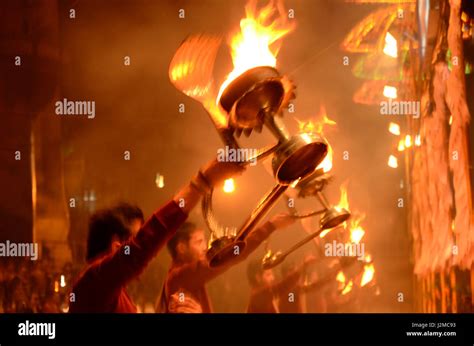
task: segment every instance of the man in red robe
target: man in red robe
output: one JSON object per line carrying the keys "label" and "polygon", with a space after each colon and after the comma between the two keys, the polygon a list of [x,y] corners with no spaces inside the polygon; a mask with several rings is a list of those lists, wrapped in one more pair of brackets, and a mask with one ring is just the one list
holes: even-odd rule
{"label": "man in red robe", "polygon": [[69,312],[73,313],[94,312],[136,313],[136,308],[125,290],[126,285],[141,274],[149,263],[185,221],[189,213],[199,201],[200,197],[205,193],[228,178],[242,172],[244,168],[236,163],[211,161],[170,201],[153,213],[149,219],[142,224],[140,217],[128,216],[120,207],[101,211],[92,216],[90,224],[87,251],[87,265],[72,288]]}
{"label": "man in red robe", "polygon": [[212,312],[212,308],[205,285],[208,282],[220,275],[234,265],[244,260],[266,239],[277,229],[285,228],[294,222],[294,217],[286,214],[278,214],[258,228],[251,232],[246,241],[246,245],[243,251],[237,256],[235,260],[215,268],[209,267],[206,257],[207,244],[204,231],[198,228],[193,223],[186,223],[179,229],[174,237],[168,242],[168,249],[172,258],[172,263],[167,275],[157,307],[156,312],[170,312],[170,298],[178,296],[178,300],[173,300],[173,304],[185,303],[188,298],[192,301],[197,303],[198,308],[194,312],[198,312],[208,313]]}

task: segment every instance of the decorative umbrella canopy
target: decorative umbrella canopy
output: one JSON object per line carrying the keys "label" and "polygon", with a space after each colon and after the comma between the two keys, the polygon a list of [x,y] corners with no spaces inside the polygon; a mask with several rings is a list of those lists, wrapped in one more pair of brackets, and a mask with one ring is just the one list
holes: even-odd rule
{"label": "decorative umbrella canopy", "polygon": [[401,28],[398,26],[405,24],[410,21],[398,19],[401,13],[403,13],[403,18],[409,15],[413,15],[415,8],[414,4],[402,4],[404,5],[389,6],[375,11],[366,17],[353,28],[345,38],[341,46],[345,51],[356,53],[383,52],[386,36],[388,31],[392,30],[397,32]]}

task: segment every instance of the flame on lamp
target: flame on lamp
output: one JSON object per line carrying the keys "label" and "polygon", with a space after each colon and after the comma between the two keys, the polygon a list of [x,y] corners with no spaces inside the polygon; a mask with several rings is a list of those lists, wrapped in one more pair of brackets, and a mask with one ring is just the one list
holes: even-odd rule
{"label": "flame on lamp", "polygon": [[245,7],[246,17],[240,20],[240,31],[232,37],[230,42],[231,52],[234,69],[227,77],[221,86],[217,98],[216,103],[217,105],[222,94],[225,89],[232,81],[245,72],[253,68],[260,66],[267,66],[276,67],[276,58],[279,48],[274,46],[286,35],[294,29],[294,24],[288,23],[288,17],[281,3],[273,0],[269,1],[267,5],[258,11],[256,0],[250,0]]}
{"label": "flame on lamp", "polygon": [[[328,125],[331,126],[337,125],[337,123],[328,117],[326,110],[324,105],[321,105],[319,115],[322,119],[320,121],[314,122],[312,120],[306,121],[301,121],[297,119],[299,130],[302,133],[312,133],[323,134],[324,127]],[[328,152],[322,162],[318,165],[317,169],[322,169],[324,173],[328,172],[332,169],[333,165],[333,151],[332,147],[328,143]]]}

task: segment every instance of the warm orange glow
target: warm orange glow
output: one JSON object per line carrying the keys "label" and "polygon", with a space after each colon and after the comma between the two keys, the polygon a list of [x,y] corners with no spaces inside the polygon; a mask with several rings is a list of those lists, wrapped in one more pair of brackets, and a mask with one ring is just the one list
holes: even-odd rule
{"label": "warm orange glow", "polygon": [[57,293],[59,292],[59,282],[56,280],[55,279],[54,286],[54,292]]}
{"label": "warm orange glow", "polygon": [[403,139],[400,139],[397,149],[401,152],[405,150],[405,143]]}
{"label": "warm orange glow", "polygon": [[158,173],[157,174],[155,179],[155,183],[158,188],[163,188],[164,186],[164,176]]}
{"label": "warm orange glow", "polygon": [[359,243],[365,234],[365,233],[364,229],[360,226],[355,227],[357,228],[351,228],[350,233],[350,238],[352,243]]}
{"label": "warm orange glow", "polygon": [[390,156],[388,160],[388,166],[392,168],[397,168],[398,166],[398,162],[397,158],[393,155],[390,155]]}
{"label": "warm orange glow", "polygon": [[338,273],[336,277],[336,281],[340,282],[341,283],[345,283],[346,280],[345,277],[344,273],[342,271],[338,272]]}
{"label": "warm orange glow", "polygon": [[327,173],[328,172],[332,169],[333,165],[333,151],[331,145],[328,144],[328,152],[323,161],[318,165],[317,169],[323,169],[323,172]]}
{"label": "warm orange glow", "polygon": [[375,272],[375,269],[373,264],[366,264],[364,267],[364,271],[361,279],[360,286],[362,287],[369,283],[369,282],[373,280]]}
{"label": "warm orange glow", "polygon": [[420,135],[416,135],[415,138],[415,142],[414,140],[415,146],[421,146],[421,139]]}
{"label": "warm orange glow", "polygon": [[397,98],[397,88],[392,86],[386,85],[385,87],[384,85],[383,95],[388,98],[395,99]]}
{"label": "warm orange glow", "polygon": [[321,238],[323,238],[333,229],[329,228],[331,229],[326,229],[321,232],[319,236]]}
{"label": "warm orange glow", "polygon": [[385,45],[383,49],[383,53],[390,57],[397,58],[398,56],[397,40],[388,32],[387,33],[385,37]]}
{"label": "warm orange glow", "polygon": [[[324,127],[328,125],[331,126],[337,125],[337,123],[328,117],[326,110],[324,105],[321,105],[319,114],[318,118],[322,118],[320,121],[314,122],[312,120],[306,121],[301,121],[297,119],[300,134],[301,133],[314,133],[323,135]],[[328,143],[328,152],[323,161],[318,165],[317,169],[322,169],[326,173],[332,169],[333,165],[333,151],[332,147]]]}
{"label": "warm orange glow", "polygon": [[226,193],[231,193],[235,191],[235,187],[234,180],[231,178],[224,181],[223,191]]}
{"label": "warm orange glow", "polygon": [[337,125],[337,123],[333,120],[328,117],[325,106],[321,104],[319,113],[317,117],[322,119],[314,122],[312,120],[306,121],[301,121],[296,119],[298,123],[299,131],[303,133],[306,132],[321,134],[324,132],[324,127]]}
{"label": "warm orange glow", "polygon": [[399,136],[401,132],[400,131],[400,126],[396,123],[391,122],[389,125],[389,132],[395,135]]}
{"label": "warm orange glow", "polygon": [[229,84],[236,78],[246,71],[259,66],[276,66],[276,58],[279,47],[274,46],[279,43],[282,38],[294,29],[294,25],[289,23],[287,15],[280,2],[279,4],[272,0],[266,6],[259,10],[257,8],[257,2],[254,0],[250,0],[245,7],[246,17],[240,21],[240,31],[232,37],[230,42],[231,52],[234,69],[226,78],[219,91],[216,104],[218,102],[222,93]]}
{"label": "warm orange glow", "polygon": [[338,204],[336,208],[342,209],[343,208],[347,210],[349,210],[349,206],[347,190],[347,183],[345,183],[341,185],[340,189],[341,193],[341,196]]}
{"label": "warm orange glow", "polygon": [[353,286],[353,282],[354,281],[350,280],[347,285],[346,285],[341,293],[343,295],[345,295],[351,291]]}
{"label": "warm orange glow", "polygon": [[406,135],[405,140],[405,146],[406,148],[410,148],[412,145],[412,140],[410,135]]}

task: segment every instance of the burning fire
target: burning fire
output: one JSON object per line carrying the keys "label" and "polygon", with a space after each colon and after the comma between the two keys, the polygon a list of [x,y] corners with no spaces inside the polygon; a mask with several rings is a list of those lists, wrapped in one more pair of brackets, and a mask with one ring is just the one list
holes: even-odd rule
{"label": "burning fire", "polygon": [[374,277],[375,271],[374,265],[371,263],[364,265],[364,272],[363,272],[360,284],[361,287],[363,287],[371,281],[372,281]]}
{"label": "burning fire", "polygon": [[360,226],[360,222],[362,221],[363,217],[359,218],[351,221],[350,232],[350,238],[352,243],[356,243],[356,244],[360,243],[361,240],[365,234],[365,230]]}
{"label": "burning fire", "polygon": [[346,285],[341,293],[343,295],[344,295],[348,293],[352,290],[353,284],[353,282],[354,281],[350,280],[347,285]]}
{"label": "burning fire", "polygon": [[344,295],[348,293],[352,290],[353,285],[353,281],[351,279],[346,285],[346,278],[343,272],[341,271],[339,271],[336,277],[336,280],[339,284],[339,290],[340,290],[342,295]]}
{"label": "burning fire", "polygon": [[231,179],[226,179],[224,183],[223,190],[226,193],[231,193],[235,191],[235,186],[234,179],[230,178]]}
{"label": "burning fire", "polygon": [[[300,134],[301,133],[312,133],[323,134],[324,127],[328,125],[331,126],[337,125],[337,123],[328,117],[325,107],[321,104],[319,115],[318,117],[322,117],[321,121],[315,122],[311,120],[307,121],[301,121],[297,119]],[[332,147],[328,144],[328,153],[322,162],[318,165],[317,169],[322,169],[325,173],[329,172],[332,168],[333,164],[333,151]]]}
{"label": "burning fire", "polygon": [[343,183],[340,188],[341,194],[340,200],[336,208],[340,210],[340,209],[345,208],[343,209],[349,210],[349,205],[347,191],[347,183]]}
{"label": "burning fire", "polygon": [[281,3],[271,0],[266,6],[259,10],[257,8],[257,4],[255,0],[250,0],[245,7],[246,15],[240,22],[240,32],[233,36],[230,43],[232,58],[234,69],[228,76],[220,88],[216,102],[217,105],[221,96],[226,87],[235,79],[246,71],[259,66],[267,66],[276,67],[276,58],[279,47],[275,47],[275,44],[294,29],[294,25],[288,22],[288,18]]}
{"label": "burning fire", "polygon": [[345,283],[346,280],[345,277],[344,273],[342,271],[338,272],[338,273],[336,277],[336,281],[340,282],[341,283]]}

